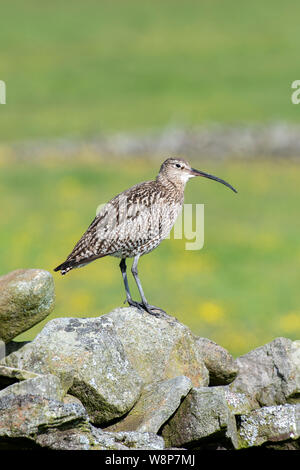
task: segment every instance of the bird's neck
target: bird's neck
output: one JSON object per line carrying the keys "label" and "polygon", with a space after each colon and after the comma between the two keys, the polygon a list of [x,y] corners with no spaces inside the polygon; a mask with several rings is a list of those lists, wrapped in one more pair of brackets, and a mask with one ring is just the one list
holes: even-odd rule
{"label": "bird's neck", "polygon": [[178,198],[179,199],[183,199],[185,186],[186,182],[183,181],[178,179],[170,179],[166,177],[166,176],[162,174],[158,174],[156,178],[156,182],[163,187],[169,192],[172,193],[177,194]]}

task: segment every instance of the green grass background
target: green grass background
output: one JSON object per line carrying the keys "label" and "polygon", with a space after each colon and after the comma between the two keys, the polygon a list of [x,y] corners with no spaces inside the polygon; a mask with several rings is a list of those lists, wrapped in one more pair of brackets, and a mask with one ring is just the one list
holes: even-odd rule
{"label": "green grass background", "polygon": [[[154,0],[147,2],[134,0],[36,1],[11,0],[0,4],[0,77],[7,85],[7,105],[0,105],[0,274],[19,268],[43,268],[51,271],[71,250],[94,216],[96,207],[132,184],[155,176],[158,164],[140,158],[118,161],[86,155],[68,162],[55,155],[39,163],[21,162],[12,158],[11,144],[18,140],[85,137],[101,133],[158,129],[171,125],[195,125],[215,122],[238,125],[275,122],[299,122],[300,107],[291,104],[291,83],[299,77],[299,24],[300,2],[275,0],[240,2],[236,0]],[[263,160],[258,157],[255,161],[194,162],[195,166],[224,178],[239,189],[237,195],[215,182],[194,180],[186,188],[186,203],[205,203],[205,246],[200,252],[185,251],[185,240],[167,240],[150,255],[141,259],[140,274],[148,298],[191,327],[195,333],[213,339],[238,355],[279,336],[300,338],[300,284],[299,205],[300,168],[296,162]],[[100,315],[123,303],[124,295],[117,259],[105,258],[63,277],[54,273],[58,301],[52,317]],[[20,340],[33,338],[43,323],[20,336]]]}
{"label": "green grass background", "polygon": [[7,140],[64,136],[87,136],[104,131],[157,128],[171,124],[195,124],[211,122],[241,123],[279,120],[299,121],[299,109],[291,104],[291,83],[299,77],[299,27],[300,3],[293,0],[253,0],[249,2],[234,0],[154,0],[148,2],[137,0],[78,0],[42,2],[38,0],[11,0],[0,4],[1,25],[0,32],[0,78],[7,83],[7,106],[0,109],[0,139]]}

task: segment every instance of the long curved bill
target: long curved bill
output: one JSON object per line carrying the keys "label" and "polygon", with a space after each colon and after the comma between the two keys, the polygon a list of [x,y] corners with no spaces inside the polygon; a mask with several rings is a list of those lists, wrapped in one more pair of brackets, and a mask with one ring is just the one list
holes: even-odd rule
{"label": "long curved bill", "polygon": [[204,172],[202,171],[197,170],[193,168],[192,167],[190,173],[194,176],[201,176],[206,178],[211,179],[223,184],[228,187],[236,193],[238,191],[227,182],[226,181],[215,176]]}

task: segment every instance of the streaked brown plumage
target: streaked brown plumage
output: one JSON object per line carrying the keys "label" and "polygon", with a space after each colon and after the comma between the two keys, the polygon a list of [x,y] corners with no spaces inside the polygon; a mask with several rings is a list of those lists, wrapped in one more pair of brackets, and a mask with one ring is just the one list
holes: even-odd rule
{"label": "streaked brown plumage", "polygon": [[[110,256],[121,258],[120,266],[123,278],[128,303],[143,309],[153,314],[159,309],[147,303],[137,272],[137,264],[140,256],[150,252],[160,244],[168,235],[183,204],[185,183],[193,176],[202,176],[219,181],[234,190],[228,183],[216,177],[194,169],[183,159],[169,158],[161,166],[159,174],[154,181],[148,181],[136,185],[116,196],[102,208],[65,261],[54,270],[65,274],[74,268],[81,267],[99,258]],[[142,302],[133,301],[130,294],[127,280],[125,259],[134,257],[132,272],[140,292]]]}

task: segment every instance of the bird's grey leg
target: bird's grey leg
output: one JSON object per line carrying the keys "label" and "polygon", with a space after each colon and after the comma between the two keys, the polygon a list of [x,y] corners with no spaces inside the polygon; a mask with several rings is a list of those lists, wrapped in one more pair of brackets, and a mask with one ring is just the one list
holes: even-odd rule
{"label": "bird's grey leg", "polygon": [[129,291],[129,286],[127,277],[126,266],[126,259],[124,258],[122,258],[119,266],[120,266],[121,271],[125,288],[126,294],[126,299],[125,303],[127,301],[129,305],[134,306],[140,309],[141,309],[141,307],[139,303],[134,301],[131,296],[130,289]]}
{"label": "bird's grey leg", "polygon": [[149,313],[155,315],[159,315],[159,313],[161,313],[165,314],[166,312],[160,308],[150,305],[149,304],[146,299],[140,280],[139,281],[137,266],[140,255],[138,255],[134,257],[134,259],[131,270],[138,288],[142,301],[140,304],[141,307]]}

